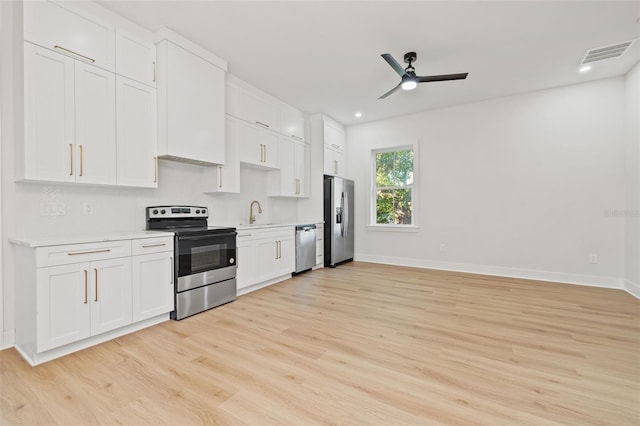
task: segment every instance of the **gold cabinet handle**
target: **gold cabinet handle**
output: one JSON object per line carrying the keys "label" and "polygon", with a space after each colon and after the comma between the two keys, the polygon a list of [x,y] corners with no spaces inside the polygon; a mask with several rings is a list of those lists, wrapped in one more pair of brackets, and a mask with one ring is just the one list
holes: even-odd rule
{"label": "gold cabinet handle", "polygon": [[54,48],[55,49],[61,50],[65,52],[70,53],[86,60],[90,61],[91,63],[95,63],[95,59],[89,57],[78,53],[72,50],[62,47],[58,45],[55,45]]}
{"label": "gold cabinet handle", "polygon": [[334,174],[338,175],[338,161],[336,160],[334,160]]}
{"label": "gold cabinet handle", "polygon": [[87,304],[88,302],[88,271],[86,270],[84,270],[84,304]]}
{"label": "gold cabinet handle", "polygon": [[104,253],[109,252],[112,250],[110,249],[103,249],[101,250],[86,251],[80,252],[72,252],[66,253],[69,255],[67,256],[83,255],[87,254]]}
{"label": "gold cabinet handle", "polygon": [[97,302],[98,302],[98,270],[94,268],[95,276],[95,297],[94,301]]}
{"label": "gold cabinet handle", "polygon": [[74,171],[74,153],[73,144],[69,144],[70,160],[70,171],[69,175],[72,176]]}
{"label": "gold cabinet handle", "polygon": [[166,243],[154,243],[156,244],[152,244],[142,245],[142,248],[148,248],[155,247],[166,246]]}
{"label": "gold cabinet handle", "polygon": [[278,258],[278,252],[279,254],[278,247],[278,241],[275,241],[276,251],[275,259],[277,260]]}
{"label": "gold cabinet handle", "polygon": [[250,233],[246,233],[248,234],[238,234],[237,236],[238,238],[243,237],[248,237],[253,235]]}
{"label": "gold cabinet handle", "polygon": [[154,165],[154,183],[157,183],[158,181],[158,157],[156,156],[153,157]]}
{"label": "gold cabinet handle", "polygon": [[296,185],[296,195],[299,195],[300,193],[300,179],[296,179],[295,181]]}
{"label": "gold cabinet handle", "polygon": [[267,146],[265,143],[264,148],[264,161],[266,164],[267,160]]}
{"label": "gold cabinet handle", "polygon": [[219,174],[219,183],[218,188],[222,188],[223,186],[223,182],[222,184],[223,178],[222,167],[224,167],[220,165],[218,166]]}
{"label": "gold cabinet handle", "polygon": [[79,145],[80,164],[80,169],[79,176],[83,176],[83,145]]}
{"label": "gold cabinet handle", "polygon": [[267,124],[259,121],[255,121],[255,123],[264,127],[268,128],[271,127]]}
{"label": "gold cabinet handle", "polygon": [[156,82],[156,63],[154,60],[153,65],[153,82]]}

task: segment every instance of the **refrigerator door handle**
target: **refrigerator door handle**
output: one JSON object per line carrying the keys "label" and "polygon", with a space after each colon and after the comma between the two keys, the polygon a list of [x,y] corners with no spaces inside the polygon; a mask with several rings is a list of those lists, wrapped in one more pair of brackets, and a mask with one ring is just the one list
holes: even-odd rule
{"label": "refrigerator door handle", "polygon": [[345,202],[345,194],[343,191],[341,194],[341,205],[340,209],[342,214],[341,215],[341,236],[344,236],[345,226],[344,210]]}
{"label": "refrigerator door handle", "polygon": [[343,223],[343,235],[346,236],[348,231],[349,223],[349,209],[348,207],[349,203],[348,194],[347,192],[343,192],[343,216],[344,214]]}

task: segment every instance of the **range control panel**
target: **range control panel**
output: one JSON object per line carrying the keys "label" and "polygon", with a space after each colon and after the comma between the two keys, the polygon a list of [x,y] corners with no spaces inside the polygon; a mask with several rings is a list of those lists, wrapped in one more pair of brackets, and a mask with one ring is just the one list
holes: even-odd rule
{"label": "range control panel", "polygon": [[147,219],[170,218],[208,218],[208,210],[206,207],[194,206],[154,206],[146,208],[147,215]]}

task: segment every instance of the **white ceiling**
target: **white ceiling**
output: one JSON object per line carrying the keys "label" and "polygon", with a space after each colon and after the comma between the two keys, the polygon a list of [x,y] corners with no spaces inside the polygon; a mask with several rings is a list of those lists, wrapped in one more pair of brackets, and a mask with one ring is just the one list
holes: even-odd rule
{"label": "white ceiling", "polygon": [[[165,26],[183,35],[228,61],[230,72],[276,97],[308,113],[324,112],[347,125],[431,109],[624,74],[640,59],[640,40],[623,57],[597,63],[588,74],[577,74],[578,65],[586,50],[640,37],[640,1],[265,1],[136,1],[102,0],[99,4],[151,30]],[[376,99],[399,83],[399,77],[379,55],[390,52],[403,66],[402,57],[406,51],[417,51],[416,74],[421,75],[469,72],[467,80],[421,84],[412,92],[399,91],[384,100]],[[359,120],[354,117],[356,110],[364,115]]]}

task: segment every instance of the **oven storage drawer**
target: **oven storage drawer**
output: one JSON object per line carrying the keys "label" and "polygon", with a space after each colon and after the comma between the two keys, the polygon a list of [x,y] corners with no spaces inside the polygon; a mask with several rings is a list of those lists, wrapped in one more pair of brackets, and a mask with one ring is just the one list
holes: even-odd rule
{"label": "oven storage drawer", "polygon": [[37,268],[44,267],[71,264],[131,256],[131,240],[119,240],[117,241],[74,244],[38,247],[36,250],[36,264]]}
{"label": "oven storage drawer", "polygon": [[132,255],[139,255],[169,251],[173,251],[173,237],[156,237],[152,238],[137,239],[132,241]]}
{"label": "oven storage drawer", "polygon": [[236,279],[234,278],[228,280],[212,284],[176,294],[176,314],[175,319],[179,320],[184,318],[232,301],[236,299]]}

